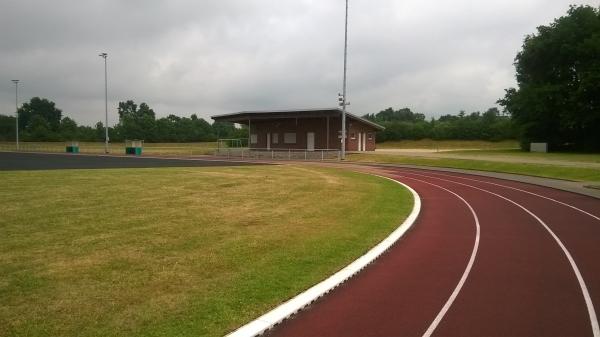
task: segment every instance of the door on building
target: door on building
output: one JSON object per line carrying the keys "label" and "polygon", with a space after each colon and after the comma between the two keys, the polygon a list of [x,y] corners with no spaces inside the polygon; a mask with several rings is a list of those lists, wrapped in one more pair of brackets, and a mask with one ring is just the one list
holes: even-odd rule
{"label": "door on building", "polygon": [[271,133],[267,133],[266,136],[267,137],[266,140],[266,144],[267,150],[270,150],[271,148]]}
{"label": "door on building", "polygon": [[310,151],[314,151],[315,137],[315,133],[313,132],[307,132],[307,150]]}
{"label": "door on building", "polygon": [[367,135],[366,133],[362,133],[362,151],[366,151],[366,145]]}

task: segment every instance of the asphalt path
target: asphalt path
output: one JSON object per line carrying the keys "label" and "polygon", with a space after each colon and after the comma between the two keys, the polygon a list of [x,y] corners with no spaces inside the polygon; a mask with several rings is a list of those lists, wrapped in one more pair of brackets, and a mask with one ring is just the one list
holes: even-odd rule
{"label": "asphalt path", "polygon": [[255,165],[259,163],[240,162],[211,159],[177,159],[146,157],[73,154],[55,154],[12,152],[0,152],[0,171],[13,170],[45,170],[68,169],[96,169],[119,168],[144,168],[167,167],[191,167],[224,166]]}
{"label": "asphalt path", "polygon": [[385,175],[409,185],[418,192],[422,200],[421,214],[410,232],[391,249],[358,275],[268,333],[274,336],[600,336],[596,311],[600,301],[600,199],[535,185],[467,174],[436,172],[425,170],[390,167],[377,169],[377,173]]}

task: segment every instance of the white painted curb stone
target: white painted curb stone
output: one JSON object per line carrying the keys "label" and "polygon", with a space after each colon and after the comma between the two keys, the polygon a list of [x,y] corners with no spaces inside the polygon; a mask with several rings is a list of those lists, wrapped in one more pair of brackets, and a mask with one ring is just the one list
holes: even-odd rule
{"label": "white painted curb stone", "polygon": [[405,187],[413,194],[414,204],[412,211],[403,223],[386,238],[362,256],[328,278],[280,305],[279,306],[227,335],[229,337],[247,337],[260,335],[329,292],[363,269],[391,247],[397,241],[410,229],[416,220],[420,212],[421,206],[421,200],[417,192],[405,184],[387,177],[378,176],[380,177],[391,180]]}

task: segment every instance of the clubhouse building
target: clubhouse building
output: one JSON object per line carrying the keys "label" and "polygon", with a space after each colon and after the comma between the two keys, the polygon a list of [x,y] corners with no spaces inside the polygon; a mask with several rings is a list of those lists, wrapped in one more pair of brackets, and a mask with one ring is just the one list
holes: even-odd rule
{"label": "clubhouse building", "polygon": [[[236,113],[212,116],[213,120],[220,122],[229,122],[247,125],[249,130],[249,149],[305,149],[309,151],[327,149],[341,149],[341,119],[342,111],[337,108],[319,109],[272,110],[266,111],[242,111]],[[376,132],[385,128],[381,126],[351,113],[346,112],[346,128],[347,132],[346,145],[346,151],[374,151],[376,147]]]}

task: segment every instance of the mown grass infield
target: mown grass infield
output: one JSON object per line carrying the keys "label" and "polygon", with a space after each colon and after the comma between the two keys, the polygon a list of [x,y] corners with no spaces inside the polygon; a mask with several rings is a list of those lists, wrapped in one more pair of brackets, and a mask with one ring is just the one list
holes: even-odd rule
{"label": "mown grass infield", "polygon": [[399,185],[386,179],[339,170],[293,166],[266,166],[260,167],[23,171],[1,172],[0,216],[0,336],[186,336],[223,335],[335,272],[387,236],[405,218],[412,208],[411,194]]}

